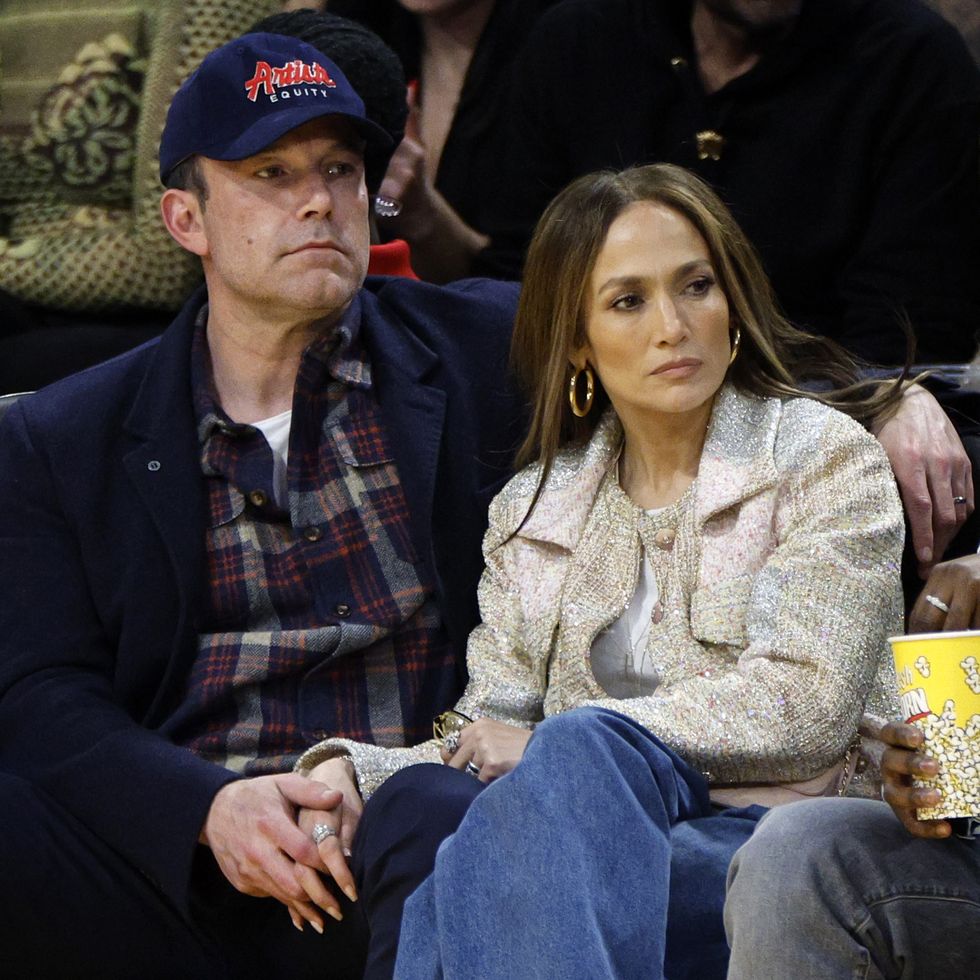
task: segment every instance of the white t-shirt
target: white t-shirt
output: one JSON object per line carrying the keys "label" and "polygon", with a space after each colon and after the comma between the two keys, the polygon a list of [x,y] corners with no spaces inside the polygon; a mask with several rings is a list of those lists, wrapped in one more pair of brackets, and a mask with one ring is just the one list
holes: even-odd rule
{"label": "white t-shirt", "polygon": [[252,423],[254,427],[260,430],[266,439],[272,451],[274,459],[274,468],[273,487],[277,504],[282,508],[288,507],[287,467],[289,438],[291,423],[291,409],[266,419]]}

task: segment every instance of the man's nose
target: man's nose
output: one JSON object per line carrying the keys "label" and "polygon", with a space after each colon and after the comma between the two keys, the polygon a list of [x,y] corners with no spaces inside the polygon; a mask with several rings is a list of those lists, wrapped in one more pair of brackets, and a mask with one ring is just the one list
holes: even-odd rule
{"label": "man's nose", "polygon": [[324,217],[331,213],[333,202],[328,182],[324,175],[317,173],[313,173],[304,180],[301,189],[301,195],[300,210],[303,217]]}

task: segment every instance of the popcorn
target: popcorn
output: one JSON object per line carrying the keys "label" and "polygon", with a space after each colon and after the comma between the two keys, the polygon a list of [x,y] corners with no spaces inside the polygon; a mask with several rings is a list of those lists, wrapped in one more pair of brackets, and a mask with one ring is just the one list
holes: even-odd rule
{"label": "popcorn", "polygon": [[931,670],[929,660],[924,656],[919,656],[915,662],[914,665],[922,677],[927,678],[930,676]]}
{"label": "popcorn", "polygon": [[944,796],[938,807],[918,808],[917,815],[920,820],[951,818],[971,814],[980,815],[980,770],[977,765],[980,758],[980,714],[973,714],[962,728],[958,725],[953,700],[947,700],[940,715],[930,715],[916,723],[925,734],[928,753],[939,762],[940,770],[935,777],[928,779],[916,779],[914,785],[939,789]]}

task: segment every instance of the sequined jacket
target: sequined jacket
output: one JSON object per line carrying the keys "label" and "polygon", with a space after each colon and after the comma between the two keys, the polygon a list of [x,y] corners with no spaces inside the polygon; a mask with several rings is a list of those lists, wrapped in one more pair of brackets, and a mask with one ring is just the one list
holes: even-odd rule
{"label": "sequined jacket", "polygon": [[[597,634],[622,614],[635,589],[642,548],[656,548],[655,531],[611,476],[623,434],[614,414],[605,415],[587,446],[561,451],[534,512],[524,520],[540,476],[538,464],[516,475],[493,501],[484,547],[486,566],[479,592],[482,620],[468,644],[469,683],[457,709],[529,728],[546,716],[586,704],[606,706],[633,716],[706,774],[719,802],[771,804],[834,790],[865,711],[895,717],[894,677],[885,637],[901,629],[902,603],[899,575],[904,519],[887,458],[873,438],[851,419],[812,400],[757,399],[725,386],[715,404],[697,478],[690,521],[679,523],[673,548],[682,572],[668,588],[668,602],[685,606],[684,615],[666,615],[653,652],[663,683],[650,695],[622,700],[608,698],[590,669],[590,649]],[[297,765],[302,771],[333,755],[350,754],[365,797],[403,765],[440,759],[434,740],[409,749],[389,749],[329,739],[308,751]]]}

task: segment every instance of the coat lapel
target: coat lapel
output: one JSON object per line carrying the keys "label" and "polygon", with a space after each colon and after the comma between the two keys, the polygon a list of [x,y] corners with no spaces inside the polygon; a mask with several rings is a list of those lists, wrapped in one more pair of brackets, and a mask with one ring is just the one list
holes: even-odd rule
{"label": "coat lapel", "polygon": [[383,311],[371,295],[365,292],[362,296],[362,333],[370,354],[375,388],[390,441],[399,475],[412,515],[411,527],[417,552],[422,555],[432,574],[436,576],[436,565],[432,552],[433,503],[446,411],[446,393],[426,380],[439,364],[439,357],[416,336],[389,323]]}

